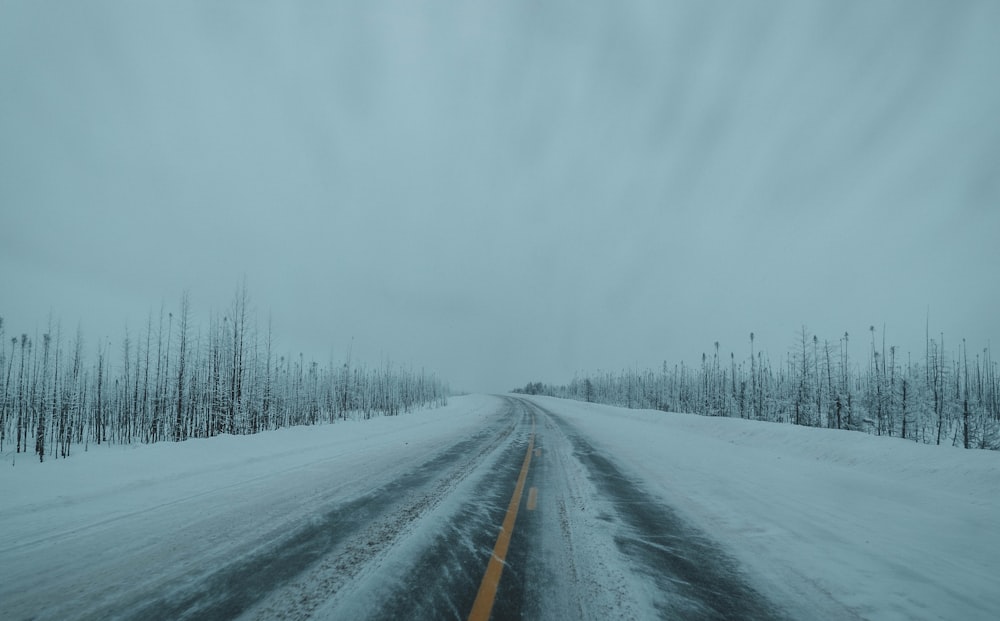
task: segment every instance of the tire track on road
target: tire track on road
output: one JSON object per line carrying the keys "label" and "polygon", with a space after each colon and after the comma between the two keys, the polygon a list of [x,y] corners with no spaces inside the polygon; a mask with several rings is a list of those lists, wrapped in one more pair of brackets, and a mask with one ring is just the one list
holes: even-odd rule
{"label": "tire track on road", "polygon": [[[263,542],[252,552],[203,577],[194,585],[185,577],[172,589],[167,585],[159,585],[154,594],[133,595],[131,605],[106,611],[108,618],[154,620],[235,618],[263,604],[263,617],[285,619],[306,618],[317,606],[331,597],[369,561],[387,549],[406,528],[429,510],[476,466],[477,462],[492,452],[510,436],[517,422],[505,416],[498,423],[439,453],[409,473],[372,491],[345,502],[340,502],[324,513],[315,515],[293,532],[276,542]],[[308,583],[307,589],[297,588],[299,578],[318,571],[325,577]],[[276,607],[267,605],[268,598],[277,596],[282,605]],[[285,589],[291,589],[288,597],[278,596]]]}
{"label": "tire track on road", "polygon": [[660,590],[655,602],[660,618],[692,620],[736,619],[745,620],[773,620],[786,618],[782,612],[749,584],[737,563],[704,533],[680,518],[675,512],[645,491],[609,457],[595,449],[573,426],[551,411],[528,400],[524,400],[539,417],[553,421],[555,427],[573,446],[574,456],[585,468],[591,481],[615,513],[607,518],[618,525],[614,543],[638,573],[645,576]]}

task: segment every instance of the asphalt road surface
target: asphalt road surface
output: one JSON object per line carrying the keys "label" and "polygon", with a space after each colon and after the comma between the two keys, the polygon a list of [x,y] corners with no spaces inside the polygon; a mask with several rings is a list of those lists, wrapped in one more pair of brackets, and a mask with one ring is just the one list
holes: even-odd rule
{"label": "asphalt road surface", "polygon": [[[564,419],[527,399],[504,397],[488,424],[445,449],[425,455],[390,480],[371,475],[371,487],[349,496],[333,494],[311,504],[294,526],[274,531],[254,527],[245,541],[225,555],[204,558],[191,554],[189,569],[174,567],[158,579],[119,584],[102,597],[88,597],[83,604],[51,609],[38,618],[185,619],[780,619],[784,613],[750,585],[748,577],[704,532],[680,519],[667,505],[649,495],[616,465],[615,455],[601,454]],[[248,520],[264,520],[282,508],[273,506]],[[368,480],[369,472],[350,473],[354,479]],[[150,556],[149,563],[179,561]],[[121,580],[109,569],[107,581]],[[72,604],[73,593],[60,593]]]}

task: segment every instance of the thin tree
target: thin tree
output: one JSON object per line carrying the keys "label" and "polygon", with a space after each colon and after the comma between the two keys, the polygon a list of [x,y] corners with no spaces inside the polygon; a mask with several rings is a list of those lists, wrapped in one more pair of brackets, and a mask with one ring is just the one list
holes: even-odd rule
{"label": "thin tree", "polygon": [[30,342],[26,334],[22,333],[20,341],[21,345],[20,350],[20,358],[18,380],[18,399],[17,416],[16,439],[16,453],[20,453],[24,447],[25,438],[24,438],[27,413],[26,391],[25,360],[27,352],[30,351]]}
{"label": "thin tree", "polygon": [[42,385],[40,391],[40,401],[38,407],[38,415],[35,439],[35,452],[38,454],[40,462],[44,462],[45,448],[45,441],[47,418],[47,405],[44,399],[48,393],[45,383],[48,375],[49,359],[51,343],[51,337],[49,333],[44,333],[43,341]]}
{"label": "thin tree", "polygon": [[179,322],[179,341],[177,389],[176,413],[172,439],[176,442],[185,439],[184,396],[188,329],[190,310],[189,293],[186,289],[182,295]]}
{"label": "thin tree", "polygon": [[[7,359],[7,370],[5,376],[3,401],[0,405],[0,452],[2,452],[7,430],[11,397],[10,385],[12,374],[12,370],[15,354],[17,342],[17,337],[11,337],[10,341],[11,345],[11,352]],[[0,341],[0,347],[4,344]]]}

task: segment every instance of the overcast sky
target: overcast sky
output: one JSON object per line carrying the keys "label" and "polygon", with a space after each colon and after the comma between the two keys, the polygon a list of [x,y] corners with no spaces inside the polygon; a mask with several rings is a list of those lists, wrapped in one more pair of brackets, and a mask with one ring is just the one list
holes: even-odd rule
{"label": "overcast sky", "polygon": [[719,340],[724,353],[748,354],[750,331],[773,357],[785,354],[801,326],[834,343],[846,330],[865,343],[869,325],[886,326],[888,341],[922,356],[925,320],[951,344],[967,338],[972,352],[1000,338],[1000,3],[993,1],[665,2],[410,2],[189,2],[0,0],[0,313],[11,333],[43,331],[49,311],[71,332],[79,321],[90,344],[143,328],[149,309],[176,310],[183,289],[190,289],[194,322],[206,328],[210,311],[223,311],[244,276],[262,324],[270,312],[281,349],[319,360],[340,359],[353,341],[354,357],[376,363],[384,358],[436,370],[457,389],[498,392],[532,380],[566,383],[576,372],[696,361]]}

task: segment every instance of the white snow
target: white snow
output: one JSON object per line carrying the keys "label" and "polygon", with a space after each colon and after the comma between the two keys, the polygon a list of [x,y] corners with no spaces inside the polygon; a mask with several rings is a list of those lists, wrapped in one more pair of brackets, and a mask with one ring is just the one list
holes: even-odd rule
{"label": "white snow", "polygon": [[572,423],[597,447],[604,449],[627,471],[641,478],[646,488],[726,547],[777,601],[792,605],[800,618],[830,618],[846,608],[857,617],[867,619],[996,619],[1000,606],[1000,453],[931,446],[864,434],[733,419],[624,409],[536,396],[535,401]]}
{"label": "white snow", "polygon": [[79,449],[69,458],[38,463],[36,457],[4,455],[0,473],[0,619],[64,619],[85,616],[86,611],[112,604],[120,597],[114,585],[143,583],[154,585],[182,579],[197,580],[201,574],[187,572],[194,567],[217,567],[263,540],[289,530],[330,503],[350,499],[397,477],[434,453],[466,437],[495,412],[496,400],[486,396],[454,397],[450,406],[402,415],[316,426],[287,428],[251,436],[229,436],[127,447],[91,446],[86,453]]}
{"label": "white snow", "polygon": [[[653,495],[663,500],[727,549],[754,583],[799,618],[930,619],[993,619],[1000,605],[1000,453],[920,445],[890,438],[785,425],[616,408],[536,396],[535,401],[570,423]],[[70,618],[117,600],[113,585],[126,581],[156,585],[242,552],[269,534],[294,528],[296,521],[325,503],[358,495],[398,475],[481,427],[501,406],[493,396],[456,397],[448,407],[389,418],[281,430],[253,436],[219,438],[133,447],[93,447],[68,459],[40,463],[22,455],[12,467],[9,453],[0,468],[0,618]]]}

